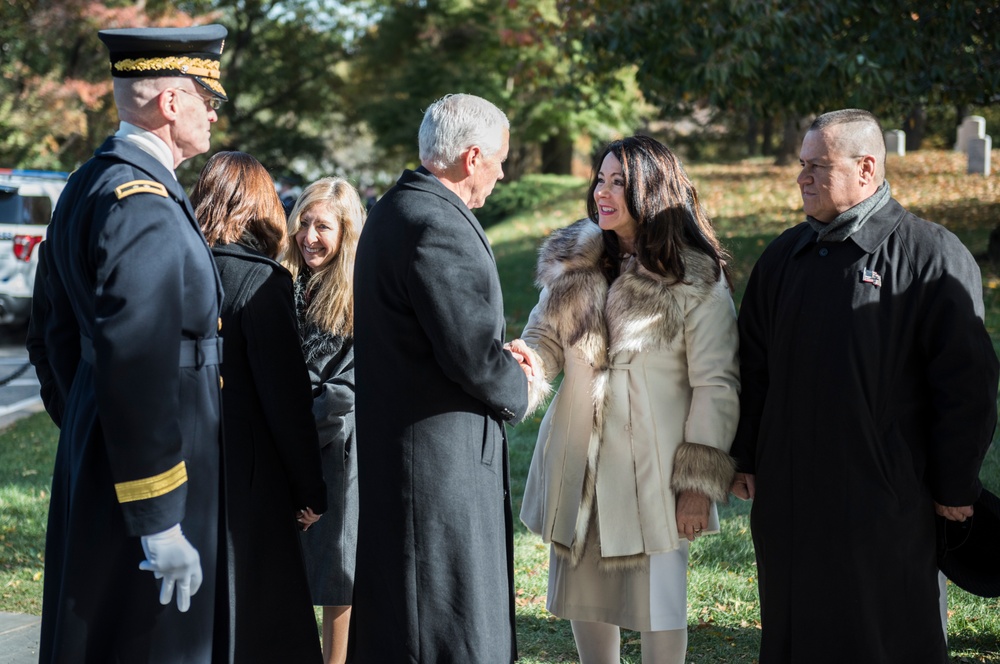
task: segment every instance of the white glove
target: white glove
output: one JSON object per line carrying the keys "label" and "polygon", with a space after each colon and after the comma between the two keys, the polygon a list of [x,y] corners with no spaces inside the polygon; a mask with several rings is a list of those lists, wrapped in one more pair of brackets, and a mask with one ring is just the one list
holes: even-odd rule
{"label": "white glove", "polygon": [[199,590],[203,578],[199,553],[183,535],[180,525],[177,524],[166,530],[152,535],[140,537],[146,557],[139,565],[140,570],[152,571],[156,579],[163,579],[160,592],[160,603],[164,605],[169,604],[176,584],[177,596],[177,606],[180,612],[186,612],[190,606],[190,597]]}

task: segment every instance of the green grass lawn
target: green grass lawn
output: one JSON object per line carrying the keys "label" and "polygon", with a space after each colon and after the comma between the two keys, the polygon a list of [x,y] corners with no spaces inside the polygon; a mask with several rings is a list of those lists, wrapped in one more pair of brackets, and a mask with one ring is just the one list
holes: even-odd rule
{"label": "green grass lawn", "polygon": [[45,413],[38,413],[15,423],[0,435],[0,611],[25,613],[40,615],[42,584],[44,568],[44,539],[50,486],[58,432]]}
{"label": "green grass lawn", "polygon": [[[689,663],[755,663],[760,631],[755,562],[749,531],[749,504],[734,499],[733,504],[721,507],[722,534],[699,539],[692,545],[689,575]],[[40,614],[45,516],[57,432],[43,413],[22,420],[0,434],[0,610]],[[763,161],[750,160],[728,164],[687,164],[688,171],[731,256],[737,303],[757,256],[775,235],[801,220],[801,204],[795,182],[797,167],[777,167]],[[888,171],[895,198],[915,212],[951,228],[978,257],[985,252],[989,231],[1000,222],[1000,179],[965,175],[965,158],[950,151],[924,151],[889,160]],[[509,337],[517,336],[538,296],[532,284],[537,246],[548,233],[585,215],[585,182],[568,179],[555,188],[552,200],[521,211],[488,229],[504,288]],[[515,536],[518,634],[522,661],[531,664],[577,661],[570,625],[546,612],[548,548],[517,522]],[[954,662],[1000,662],[1000,601],[974,597],[952,586],[949,590],[949,636]],[[516,515],[541,415],[537,414],[511,431],[511,470]],[[1000,277],[996,268],[982,260],[988,327],[996,345],[1000,349]],[[993,446],[981,475],[986,487],[1000,493],[1000,452]],[[622,662],[640,663],[638,634],[623,631]],[[1000,153],[994,151],[994,163],[1000,163]]]}

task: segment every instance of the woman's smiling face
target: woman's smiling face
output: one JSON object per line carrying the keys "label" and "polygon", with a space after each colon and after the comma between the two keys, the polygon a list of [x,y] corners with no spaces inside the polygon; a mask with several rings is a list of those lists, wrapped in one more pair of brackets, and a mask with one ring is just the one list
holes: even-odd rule
{"label": "woman's smiling face", "polygon": [[623,246],[631,246],[639,225],[631,215],[626,205],[624,176],[620,162],[614,154],[610,152],[604,158],[597,177],[597,183],[593,193],[599,216],[599,225],[602,230],[609,231],[614,231],[623,242]]}
{"label": "woman's smiling face", "polygon": [[337,255],[340,245],[341,227],[330,206],[326,204],[318,204],[312,206],[303,212],[299,219],[299,229],[295,235],[295,241],[303,260],[310,269],[316,271]]}

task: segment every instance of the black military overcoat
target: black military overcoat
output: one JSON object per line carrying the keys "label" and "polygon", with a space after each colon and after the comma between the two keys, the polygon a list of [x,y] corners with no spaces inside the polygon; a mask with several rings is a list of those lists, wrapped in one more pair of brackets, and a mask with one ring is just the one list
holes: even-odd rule
{"label": "black military overcoat", "polygon": [[980,490],[978,473],[995,425],[998,363],[982,319],[984,314],[980,269],[960,240],[940,226],[918,219],[892,200],[844,242],[816,242],[816,233],[805,222],[785,232],[768,247],[753,270],[739,314],[742,388],[741,421],[733,451],[743,471],[755,473],[757,491],[750,517],[758,564],[762,619],[761,664],[798,662],[880,664],[947,661],[939,613],[933,501],[952,506],[973,504]]}
{"label": "black military overcoat", "polygon": [[[64,407],[53,479],[47,532],[40,662],[208,662],[218,619],[217,648],[227,649],[226,597],[221,597],[221,615],[216,615],[217,552],[220,535],[220,402],[218,325],[222,292],[214,262],[184,191],[168,169],[130,141],[112,136],[71,176],[57,206],[47,237],[45,290],[50,308],[45,326],[45,358]],[[158,602],[158,580],[138,566],[144,558],[139,536],[159,532],[177,523],[200,554],[205,579],[186,614]]]}

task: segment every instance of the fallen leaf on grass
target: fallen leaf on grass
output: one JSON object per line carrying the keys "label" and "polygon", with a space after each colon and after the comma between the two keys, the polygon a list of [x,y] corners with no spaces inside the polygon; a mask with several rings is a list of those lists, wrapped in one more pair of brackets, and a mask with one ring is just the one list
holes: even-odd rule
{"label": "fallen leaf on grass", "polygon": [[711,617],[706,620],[700,617],[699,618],[699,623],[694,629],[701,630],[713,627],[715,622]]}
{"label": "fallen leaf on grass", "polygon": [[523,607],[533,605],[540,605],[545,606],[547,595],[523,597],[521,592],[519,590],[515,599],[515,605]]}

